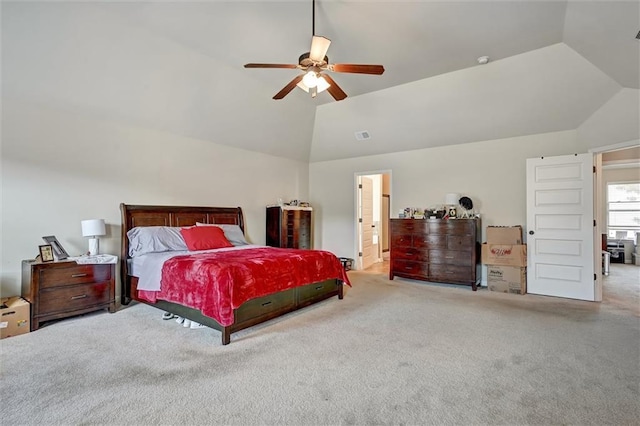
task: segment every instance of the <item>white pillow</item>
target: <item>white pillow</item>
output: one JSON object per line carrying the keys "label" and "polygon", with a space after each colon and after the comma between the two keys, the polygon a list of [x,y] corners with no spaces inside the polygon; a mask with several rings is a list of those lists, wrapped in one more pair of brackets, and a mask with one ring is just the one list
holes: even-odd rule
{"label": "white pillow", "polygon": [[246,245],[250,244],[246,240],[242,230],[239,225],[225,224],[208,224],[196,222],[196,226],[216,226],[221,227],[228,241],[235,246]]}
{"label": "white pillow", "polygon": [[182,251],[187,250],[187,246],[180,232],[181,227],[152,226],[147,227],[134,227],[127,232],[127,236],[129,240],[129,256],[133,257],[142,255],[147,253],[171,251]]}

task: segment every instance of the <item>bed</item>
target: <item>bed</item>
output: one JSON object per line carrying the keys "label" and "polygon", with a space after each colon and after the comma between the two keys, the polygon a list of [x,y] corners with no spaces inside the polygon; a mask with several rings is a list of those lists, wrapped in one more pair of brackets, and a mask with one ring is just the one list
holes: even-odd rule
{"label": "bed", "polygon": [[[340,260],[332,254],[318,250],[300,250],[271,248],[262,246],[229,247],[218,250],[183,253],[179,251],[158,253],[152,255],[168,255],[169,259],[162,262],[162,273],[156,273],[163,278],[161,288],[150,287],[145,276],[137,273],[136,261],[140,259],[135,252],[138,242],[130,243],[130,236],[140,231],[185,229],[190,230],[208,226],[239,229],[244,234],[243,214],[241,207],[202,207],[180,206],[129,205],[124,203],[120,205],[122,219],[121,270],[121,304],[128,305],[132,300],[153,306],[167,312],[221,331],[222,345],[230,344],[232,333],[264,322],[335,296],[343,298],[343,284],[349,282]],[[284,279],[278,274],[276,259],[286,257],[290,271],[302,271]],[[231,272],[221,278],[214,278],[213,273],[205,280],[201,271],[217,270],[228,261]],[[317,264],[312,273],[305,273],[310,264]],[[187,268],[206,268],[194,273]],[[188,281],[195,275],[200,277],[197,282]],[[261,272],[257,270],[262,262],[266,265]],[[254,277],[249,275],[252,271],[260,273]],[[237,271],[243,271],[240,280]]]}

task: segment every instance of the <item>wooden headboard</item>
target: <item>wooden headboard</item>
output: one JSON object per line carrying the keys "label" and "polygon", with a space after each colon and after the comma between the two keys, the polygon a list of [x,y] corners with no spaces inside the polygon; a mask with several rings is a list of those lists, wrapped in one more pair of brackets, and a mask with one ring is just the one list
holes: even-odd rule
{"label": "wooden headboard", "polygon": [[241,207],[209,207],[175,206],[131,205],[120,203],[122,225],[121,242],[121,282],[124,290],[129,287],[128,265],[129,241],[127,237],[127,232],[134,227],[147,226],[163,226],[180,227],[193,226],[197,222],[211,224],[237,224],[244,231],[243,213]]}

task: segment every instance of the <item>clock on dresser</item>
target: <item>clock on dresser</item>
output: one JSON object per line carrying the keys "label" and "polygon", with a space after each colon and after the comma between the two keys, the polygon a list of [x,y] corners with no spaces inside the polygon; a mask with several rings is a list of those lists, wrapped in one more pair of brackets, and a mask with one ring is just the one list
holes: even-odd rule
{"label": "clock on dresser", "polygon": [[79,264],[74,261],[41,262],[37,260],[22,260],[22,297],[31,303],[31,330],[35,332],[44,321],[64,318],[107,308],[112,314],[116,310],[115,299],[115,264]]}

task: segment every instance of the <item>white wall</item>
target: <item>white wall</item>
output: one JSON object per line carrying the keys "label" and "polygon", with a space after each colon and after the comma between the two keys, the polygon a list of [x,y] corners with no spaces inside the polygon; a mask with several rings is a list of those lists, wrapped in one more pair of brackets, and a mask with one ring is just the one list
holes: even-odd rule
{"label": "white wall", "polygon": [[87,251],[87,242],[81,235],[80,220],[92,218],[104,218],[108,226],[108,235],[101,239],[101,252],[120,254],[120,203],[221,206],[241,206],[244,211],[247,236],[252,243],[265,244],[265,206],[276,202],[278,196],[304,200],[308,199],[308,164],[239,149],[156,130],[132,126],[128,124],[28,102],[4,98],[2,116],[2,269],[0,274],[1,294],[8,296],[20,294],[20,260],[35,258],[44,235],[55,235],[72,256]]}
{"label": "white wall", "polygon": [[623,142],[631,141],[640,139],[640,90],[624,88],[611,99],[602,106],[578,127],[578,137],[582,144],[587,149],[612,145]]}
{"label": "white wall", "polygon": [[310,193],[312,202],[316,207],[315,244],[342,256],[356,258],[354,174],[374,170],[391,170],[391,215],[396,218],[398,209],[404,207],[427,207],[437,204],[442,204],[446,193],[453,192],[468,196],[473,200],[475,210],[481,214],[483,234],[488,225],[526,225],[526,185],[525,166],[527,158],[585,152],[578,144],[575,130],[529,136],[478,142],[460,145],[314,163],[310,164]]}

